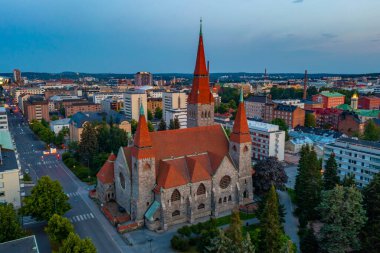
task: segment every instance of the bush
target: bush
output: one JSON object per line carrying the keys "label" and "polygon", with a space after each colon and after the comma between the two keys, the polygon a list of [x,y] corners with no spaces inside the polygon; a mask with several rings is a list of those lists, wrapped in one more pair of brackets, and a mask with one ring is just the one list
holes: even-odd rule
{"label": "bush", "polygon": [[31,176],[27,173],[24,173],[23,177],[23,181],[26,182],[32,181],[32,180]]}
{"label": "bush", "polygon": [[171,240],[171,245],[173,249],[181,251],[186,251],[190,248],[189,244],[189,240],[180,236],[175,235]]}
{"label": "bush", "polygon": [[62,160],[64,161],[69,158],[71,158],[71,154],[68,152],[64,152],[62,155]]}
{"label": "bush", "polygon": [[177,232],[181,235],[188,237],[190,237],[192,233],[192,229],[189,226],[185,225],[185,226],[179,229],[178,230]]}

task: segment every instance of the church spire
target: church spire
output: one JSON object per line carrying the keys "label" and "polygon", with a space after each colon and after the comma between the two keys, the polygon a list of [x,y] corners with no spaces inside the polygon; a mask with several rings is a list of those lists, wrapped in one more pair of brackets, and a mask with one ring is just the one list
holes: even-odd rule
{"label": "church spire", "polygon": [[247,120],[246,115],[243,98],[243,89],[241,89],[239,105],[237,111],[234,123],[232,132],[230,136],[230,140],[231,142],[242,143],[251,142],[251,139]]}
{"label": "church spire", "polygon": [[142,103],[140,105],[140,112],[139,121],[136,129],[136,133],[134,139],[134,146],[138,148],[150,147],[152,146],[152,142],[150,136],[146,120],[144,113],[144,109]]}

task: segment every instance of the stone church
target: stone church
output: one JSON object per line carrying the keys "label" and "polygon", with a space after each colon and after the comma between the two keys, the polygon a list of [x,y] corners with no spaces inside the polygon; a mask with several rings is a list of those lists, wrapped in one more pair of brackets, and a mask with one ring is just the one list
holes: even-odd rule
{"label": "stone church", "polygon": [[215,217],[230,211],[235,207],[252,202],[253,196],[251,154],[251,140],[242,95],[241,96],[232,132],[229,138],[221,125],[214,124],[214,103],[209,84],[209,71],[206,65],[203,43],[203,37],[201,28],[192,88],[188,98],[188,128],[153,132],[149,132],[143,108],[141,107],[139,120],[133,144],[127,147],[121,147],[116,157],[112,154],[98,173],[97,194],[101,202],[115,201],[129,213],[132,220],[153,230],[160,229],[164,230],[175,224],[187,222],[191,223],[202,217]]}

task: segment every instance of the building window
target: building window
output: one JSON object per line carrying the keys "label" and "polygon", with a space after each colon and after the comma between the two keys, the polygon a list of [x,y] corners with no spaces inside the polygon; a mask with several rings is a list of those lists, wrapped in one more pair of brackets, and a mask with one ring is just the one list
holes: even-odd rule
{"label": "building window", "polygon": [[206,193],[206,189],[203,183],[201,183],[198,188],[197,191],[197,195],[202,195]]}
{"label": "building window", "polygon": [[243,151],[246,152],[248,151],[248,147],[246,146],[245,146]]}
{"label": "building window", "polygon": [[179,216],[180,214],[180,212],[181,211],[177,210],[172,213],[172,217]]}
{"label": "building window", "polygon": [[200,209],[204,209],[205,208],[205,204],[201,203],[198,207],[198,211]]}
{"label": "building window", "polygon": [[228,200],[228,201],[232,201],[232,199],[231,195],[229,195]]}
{"label": "building window", "polygon": [[125,180],[124,175],[120,172],[119,174],[120,184],[123,189],[125,189]]}
{"label": "building window", "polygon": [[144,166],[144,170],[149,170],[151,167],[149,163],[146,163]]}
{"label": "building window", "polygon": [[237,149],[235,145],[233,147],[233,151],[235,151],[236,153]]}
{"label": "building window", "polygon": [[222,178],[220,182],[220,186],[222,189],[226,189],[230,184],[231,183],[231,179],[229,175],[228,177],[227,175],[223,177]]}
{"label": "building window", "polygon": [[223,200],[223,202],[227,202],[227,197],[224,197]]}
{"label": "building window", "polygon": [[5,192],[3,191],[1,192],[0,193],[0,197],[4,197],[5,196]]}
{"label": "building window", "polygon": [[171,200],[172,202],[179,201],[181,197],[181,196],[180,192],[176,189],[175,189],[172,194],[171,196]]}
{"label": "building window", "polygon": [[219,201],[218,201],[220,205],[222,202],[222,198],[219,198]]}

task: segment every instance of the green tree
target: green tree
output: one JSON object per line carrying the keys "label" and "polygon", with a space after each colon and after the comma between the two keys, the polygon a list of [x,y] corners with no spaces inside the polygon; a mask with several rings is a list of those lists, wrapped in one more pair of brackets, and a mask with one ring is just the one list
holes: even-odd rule
{"label": "green tree", "polygon": [[308,127],[316,127],[316,121],[315,117],[313,113],[306,113],[305,118],[305,126]]}
{"label": "green tree", "polygon": [[131,127],[132,133],[133,135],[136,131],[138,122],[136,120],[132,119],[130,123],[131,123]]}
{"label": "green tree", "polygon": [[335,186],[340,183],[340,179],[337,173],[337,164],[335,158],[335,154],[332,152],[330,155],[330,156],[326,163],[324,172],[323,176],[324,186],[324,190],[330,190],[334,189]]}
{"label": "green tree", "polygon": [[154,115],[156,119],[162,119],[163,117],[163,112],[161,108],[157,107],[155,110],[155,111]]}
{"label": "green tree", "polygon": [[56,115],[54,115],[51,117],[51,121],[54,121],[59,119],[60,118]]}
{"label": "green tree", "polygon": [[278,125],[280,130],[283,131],[285,131],[285,141],[288,141],[289,139],[288,131],[288,127],[286,123],[283,119],[277,118],[273,120],[272,119],[271,124]]}
{"label": "green tree", "polygon": [[158,126],[158,131],[162,131],[166,130],[167,126],[166,127],[166,123],[161,117],[161,119]]}
{"label": "green tree", "polygon": [[70,253],[68,252],[77,253],[95,253],[97,252],[95,247],[91,240],[89,238],[81,239],[77,234],[71,233],[70,233],[67,238],[63,241],[63,243],[58,252],[59,253]]}
{"label": "green tree", "polygon": [[74,232],[74,228],[73,226],[68,219],[57,214],[54,214],[50,219],[46,228],[45,227],[45,231],[48,235],[50,240],[57,243],[61,244],[68,236],[69,234]]}
{"label": "green tree", "polygon": [[345,187],[337,185],[333,190],[325,191],[322,194],[321,202],[317,209],[321,214],[321,220],[323,224],[318,237],[320,247],[324,251],[330,253],[344,253],[351,249],[356,250],[360,249],[359,233],[367,220],[364,209],[362,205],[363,200],[360,191],[353,187]]}
{"label": "green tree", "polygon": [[380,248],[380,187],[380,174],[376,174],[370,183],[364,188],[363,192],[364,202],[364,206],[366,210],[368,219],[365,226],[362,231],[361,236],[362,240],[362,253],[377,253]]}
{"label": "green tree", "polygon": [[280,252],[281,246],[281,239],[282,233],[279,214],[278,211],[278,200],[276,191],[274,186],[272,186],[269,192],[264,205],[263,211],[260,215],[260,252],[267,253],[275,253]]}
{"label": "green tree", "polygon": [[221,102],[220,106],[219,106],[217,111],[221,114],[225,114],[228,110],[228,108],[226,104],[222,103]]}
{"label": "green tree", "polygon": [[301,148],[300,157],[298,168],[298,172],[296,178],[295,188],[297,207],[297,213],[299,217],[301,227],[305,226],[309,220],[318,219],[318,212],[314,209],[320,204],[320,196],[323,185],[322,181],[321,172],[321,165],[317,157],[317,155],[314,149],[310,149],[309,145],[306,145]]}
{"label": "green tree", "polygon": [[120,148],[128,145],[128,135],[126,131],[122,129],[115,126],[112,126],[110,129],[110,134],[109,138],[110,142],[109,145],[109,149],[105,151],[108,153],[114,152],[113,153],[117,154]]}
{"label": "green tree", "polygon": [[96,130],[94,126],[90,123],[85,123],[83,129],[81,136],[81,140],[79,144],[79,153],[82,159],[82,161],[88,163],[86,164],[90,164],[92,161],[93,156],[98,152],[98,142]]}
{"label": "green tree", "polygon": [[25,233],[21,226],[19,218],[12,204],[0,204],[0,243],[2,243],[8,241],[17,239],[22,237],[25,236]]}
{"label": "green tree", "polygon": [[99,148],[99,152],[110,152],[110,147],[112,142],[110,138],[110,128],[105,121],[101,121],[103,122],[96,126],[96,134]]}
{"label": "green tree", "polygon": [[240,218],[240,214],[239,210],[236,210],[236,209],[232,211],[230,224],[228,230],[227,228],[226,233],[227,237],[231,239],[233,243],[237,245],[238,248],[240,248],[243,240],[241,226],[242,226]]}
{"label": "green tree", "polygon": [[170,120],[169,129],[171,130],[175,129],[179,129],[180,127],[179,121],[178,118],[173,119],[175,120]]}
{"label": "green tree", "polygon": [[147,112],[147,116],[149,121],[151,121],[153,118],[153,114],[148,108]]}
{"label": "green tree", "polygon": [[68,198],[59,182],[51,180],[49,176],[44,176],[39,179],[37,183],[33,188],[30,196],[25,197],[23,206],[21,210],[23,214],[30,215],[40,221],[44,220],[47,221],[55,214],[64,215],[71,207],[68,202]]}
{"label": "green tree", "polygon": [[300,239],[300,246],[301,252],[308,253],[318,253],[319,251],[319,249],[318,242],[313,230],[309,228],[305,230]]}
{"label": "green tree", "polygon": [[380,140],[380,128],[377,126],[376,125],[373,120],[369,120],[365,126],[363,137],[364,140],[372,141],[376,141]]}
{"label": "green tree", "polygon": [[148,121],[147,125],[148,127],[149,132],[154,132],[154,127],[151,121]]}
{"label": "green tree", "polygon": [[348,173],[350,174],[346,174],[343,179],[341,183],[343,185],[341,186],[348,187],[356,187],[355,175],[352,173]]}

